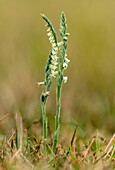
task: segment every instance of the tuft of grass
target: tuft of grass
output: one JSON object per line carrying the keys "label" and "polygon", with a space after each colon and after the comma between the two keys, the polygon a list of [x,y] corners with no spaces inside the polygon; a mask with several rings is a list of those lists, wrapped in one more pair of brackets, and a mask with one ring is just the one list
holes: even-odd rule
{"label": "tuft of grass", "polygon": [[[115,134],[108,140],[99,133],[97,130],[92,137],[86,137],[86,141],[84,144],[84,140],[78,135],[78,128],[76,127],[71,137],[70,146],[67,147],[64,143],[62,144],[58,144],[56,154],[53,155],[52,150],[52,143],[50,140],[47,144],[48,149],[47,150],[48,154],[46,159],[44,156],[44,150],[43,152],[44,143],[42,139],[38,139],[36,136],[32,136],[28,133],[30,129],[24,128],[21,130],[23,131],[17,130],[17,126],[12,132],[11,136],[9,137],[1,133],[0,136],[0,165],[1,169],[23,169],[21,168],[30,169],[39,169],[37,168],[44,169],[97,169],[114,169],[115,167]],[[24,138],[21,138],[21,144],[19,141],[19,148],[17,148],[17,142],[16,138],[21,135]],[[20,144],[21,146],[23,142],[23,150],[20,149]],[[21,116],[17,116],[20,120],[21,120]],[[17,120],[16,118],[16,122],[17,124]],[[18,138],[19,140],[20,142],[20,138]],[[19,133],[21,132],[22,134]],[[78,148],[79,145],[79,150]]]}

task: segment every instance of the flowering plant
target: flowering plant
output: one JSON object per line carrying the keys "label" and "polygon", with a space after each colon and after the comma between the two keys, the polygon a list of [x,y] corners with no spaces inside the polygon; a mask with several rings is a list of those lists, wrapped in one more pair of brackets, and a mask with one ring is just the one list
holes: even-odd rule
{"label": "flowering plant", "polygon": [[42,92],[41,97],[42,110],[43,128],[44,146],[44,153],[46,153],[47,147],[46,148],[47,142],[47,125],[46,108],[46,104],[47,98],[50,92],[50,88],[52,83],[52,78],[56,78],[56,108],[55,125],[55,129],[53,141],[53,150],[54,154],[56,151],[56,147],[58,142],[60,123],[60,111],[61,105],[60,107],[61,102],[61,98],[62,84],[67,82],[67,76],[64,76],[64,70],[67,69],[68,65],[68,64],[70,61],[67,57],[67,42],[69,33],[67,33],[67,28],[66,17],[64,13],[62,11],[60,21],[60,30],[59,28],[61,38],[61,42],[58,42],[56,32],[52,24],[48,18],[43,14],[41,15],[44,20],[45,20],[47,29],[47,34],[52,47],[49,55],[48,58],[45,69],[45,78],[44,82],[40,82],[39,81],[38,86],[45,85],[45,92]]}

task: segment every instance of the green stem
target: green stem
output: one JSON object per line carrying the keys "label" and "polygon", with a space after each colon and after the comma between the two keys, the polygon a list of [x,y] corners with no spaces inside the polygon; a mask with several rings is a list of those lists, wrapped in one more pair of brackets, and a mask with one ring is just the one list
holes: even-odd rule
{"label": "green stem", "polygon": [[60,116],[61,102],[61,94],[62,86],[62,82],[60,82],[60,86],[57,82],[56,95],[56,110],[55,125],[55,131],[54,136],[53,147],[53,151],[55,154],[56,150],[56,149],[58,141],[59,136],[60,122]]}
{"label": "green stem", "polygon": [[46,98],[45,96],[44,101],[42,101],[42,113],[43,127],[43,138],[44,142],[43,140],[44,146],[44,150],[43,148],[44,156],[45,156],[47,152],[47,145],[46,147],[47,143],[47,123],[46,110]]}

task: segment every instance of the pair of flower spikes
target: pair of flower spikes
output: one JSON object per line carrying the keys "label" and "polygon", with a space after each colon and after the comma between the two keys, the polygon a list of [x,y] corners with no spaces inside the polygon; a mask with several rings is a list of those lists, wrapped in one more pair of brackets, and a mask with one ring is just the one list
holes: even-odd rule
{"label": "pair of flower spikes", "polygon": [[44,84],[46,87],[46,95],[48,95],[49,90],[50,92],[50,88],[52,81],[52,77],[56,78],[61,81],[65,83],[67,82],[68,77],[63,75],[64,74],[64,70],[68,67],[68,63],[71,61],[67,58],[67,42],[69,33],[67,33],[67,28],[66,17],[64,13],[62,11],[60,21],[60,30],[59,28],[61,38],[61,42],[58,42],[58,41],[57,37],[56,32],[52,24],[48,18],[43,14],[41,15],[44,20],[45,20],[46,24],[45,26],[49,29],[47,29],[47,34],[49,38],[49,40],[51,44],[52,48],[48,57],[48,58],[45,69],[45,78],[44,82],[38,82],[38,86],[40,86]]}

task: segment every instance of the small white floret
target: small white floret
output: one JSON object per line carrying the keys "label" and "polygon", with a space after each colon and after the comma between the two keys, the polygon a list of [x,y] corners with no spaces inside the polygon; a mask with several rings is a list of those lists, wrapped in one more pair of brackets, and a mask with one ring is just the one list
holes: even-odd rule
{"label": "small white floret", "polygon": [[45,84],[45,82],[37,82],[38,87],[39,87]]}
{"label": "small white floret", "polygon": [[51,63],[50,68],[52,70],[54,70],[58,67],[56,66],[52,64]]}
{"label": "small white floret", "polygon": [[54,38],[55,37],[51,36],[50,35],[49,40],[54,40]]}
{"label": "small white floret", "polygon": [[70,34],[71,33],[66,33],[66,36],[69,36]]}
{"label": "small white floret", "polygon": [[56,65],[59,63],[54,60],[52,60],[51,63],[56,66]]}
{"label": "small white floret", "polygon": [[67,39],[66,35],[65,37],[63,37],[64,40],[68,40]]}
{"label": "small white floret", "polygon": [[65,62],[68,64],[70,61],[68,58],[65,58]]}
{"label": "small white floret", "polygon": [[52,54],[55,55],[57,54],[57,51],[52,50]]}
{"label": "small white floret", "polygon": [[51,72],[51,76],[55,78],[58,74],[58,71],[56,71],[52,70]]}
{"label": "small white floret", "polygon": [[59,48],[62,44],[63,46],[63,42],[59,42],[58,45]]}
{"label": "small white floret", "polygon": [[57,61],[58,58],[57,55],[52,55],[52,60]]}
{"label": "small white floret", "polygon": [[66,76],[64,77],[63,78],[63,82],[66,83],[68,79],[68,77]]}
{"label": "small white floret", "polygon": [[44,96],[49,96],[50,92],[49,91],[45,91],[47,92],[43,93]]}
{"label": "small white floret", "polygon": [[52,47],[55,48],[56,47],[56,43],[52,43]]}
{"label": "small white floret", "polygon": [[58,47],[54,47],[54,50],[57,51],[58,51]]}
{"label": "small white floret", "polygon": [[55,42],[54,38],[53,40],[52,38],[50,41],[51,44]]}
{"label": "small white floret", "polygon": [[68,65],[65,61],[63,64],[63,68],[65,69],[69,66]]}
{"label": "small white floret", "polygon": [[65,57],[67,57],[67,53],[66,52]]}
{"label": "small white floret", "polygon": [[50,31],[51,32],[47,33],[48,36],[52,36],[52,32]]}
{"label": "small white floret", "polygon": [[48,28],[47,31],[48,32],[52,29]]}

